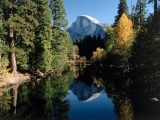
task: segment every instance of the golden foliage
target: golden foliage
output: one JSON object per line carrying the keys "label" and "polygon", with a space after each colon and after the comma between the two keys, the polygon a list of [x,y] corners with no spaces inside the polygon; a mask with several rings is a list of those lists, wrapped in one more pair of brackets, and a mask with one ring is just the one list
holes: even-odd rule
{"label": "golden foliage", "polygon": [[115,53],[121,56],[125,56],[129,51],[133,42],[134,33],[133,30],[132,25],[132,21],[129,19],[128,18],[126,14],[124,13],[123,13],[116,26],[114,32],[115,48]]}
{"label": "golden foliage", "polygon": [[102,48],[99,48],[99,46],[96,50],[95,52],[94,50],[92,57],[91,58],[91,62],[94,62],[92,63],[96,62],[100,62],[106,59],[106,55],[107,55],[106,51]]}
{"label": "golden foliage", "polygon": [[97,78],[93,76],[92,75],[93,83],[97,85],[97,87],[103,87],[104,85],[104,80],[101,78]]}
{"label": "golden foliage", "polygon": [[119,114],[119,120],[131,120],[133,116],[133,107],[130,100],[126,98],[127,99],[121,100],[119,102],[119,106],[120,104],[118,112]]}

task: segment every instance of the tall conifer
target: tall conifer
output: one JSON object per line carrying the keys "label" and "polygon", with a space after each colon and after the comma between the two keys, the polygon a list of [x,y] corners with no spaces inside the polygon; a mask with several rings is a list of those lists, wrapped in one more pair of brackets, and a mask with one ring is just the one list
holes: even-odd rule
{"label": "tall conifer", "polygon": [[35,32],[36,37],[34,42],[35,46],[34,55],[33,54],[34,58],[33,60],[34,62],[35,70],[39,69],[40,70],[43,72],[47,72],[48,70],[52,69],[51,63],[52,63],[51,45],[52,36],[51,25],[51,19],[49,7],[48,2],[48,0],[35,0],[33,1],[37,3],[37,15],[36,17],[39,23],[39,25],[36,30],[36,34]]}
{"label": "tall conifer", "polygon": [[150,3],[154,2],[154,17],[156,15],[158,8],[158,1],[160,1],[160,0],[148,0],[148,3]]}
{"label": "tall conifer", "polygon": [[128,6],[126,0],[120,0],[120,3],[118,5],[118,13],[117,11],[118,15],[115,16],[115,18],[114,27],[116,25],[118,21],[121,17],[124,12],[128,17],[129,12],[128,14]]}
{"label": "tall conifer", "polygon": [[135,9],[136,13],[135,11],[134,25],[135,27],[139,26],[143,26],[145,22],[146,8],[146,0],[137,0],[136,9],[135,7],[136,11]]}
{"label": "tall conifer", "polygon": [[36,3],[31,0],[23,1],[25,0],[19,0],[17,3],[18,7],[17,12],[18,17],[19,15],[19,19],[15,21],[16,23],[16,32],[15,30],[16,38],[16,52],[17,62],[18,66],[22,69],[29,69],[31,66],[30,62],[31,60],[32,54],[31,54],[35,46],[34,44],[35,34],[35,29],[37,28],[38,24],[38,22],[35,17],[37,13],[37,7]]}
{"label": "tall conifer", "polygon": [[0,3],[2,7],[2,13],[4,13],[3,16],[5,22],[5,26],[8,33],[7,37],[5,37],[6,42],[9,44],[10,50],[10,60],[11,72],[14,74],[12,75],[16,75],[17,70],[17,66],[15,52],[15,28],[14,19],[15,19],[18,17],[14,15],[15,13],[16,3],[15,5],[16,1],[17,0],[1,0]]}
{"label": "tall conifer", "polygon": [[52,46],[53,50],[57,53],[55,55],[57,59],[56,61],[53,61],[53,63],[57,63],[57,61],[59,66],[60,66],[67,62],[69,58],[70,55],[72,55],[73,47],[71,40],[68,33],[67,34],[66,28],[68,24],[68,21],[66,19],[66,14],[64,6],[64,1],[62,0],[50,0],[50,5],[52,20],[53,24],[52,25],[53,38],[52,42]]}

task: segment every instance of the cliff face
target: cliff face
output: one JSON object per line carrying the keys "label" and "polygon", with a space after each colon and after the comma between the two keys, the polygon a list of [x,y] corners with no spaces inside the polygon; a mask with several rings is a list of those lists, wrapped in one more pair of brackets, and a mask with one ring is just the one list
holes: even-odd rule
{"label": "cliff face", "polygon": [[73,40],[77,37],[79,38],[83,38],[87,35],[96,36],[97,38],[100,33],[102,39],[103,38],[105,37],[105,31],[104,24],[99,23],[99,21],[92,17],[85,15],[82,16],[78,16],[75,22],[72,23],[71,28],[70,26],[67,30],[69,33],[72,40]]}

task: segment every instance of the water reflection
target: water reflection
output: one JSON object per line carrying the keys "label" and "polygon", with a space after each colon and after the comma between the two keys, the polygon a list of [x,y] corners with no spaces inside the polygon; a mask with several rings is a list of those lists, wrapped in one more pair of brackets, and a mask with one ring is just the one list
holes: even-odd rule
{"label": "water reflection", "polygon": [[117,120],[156,120],[160,119],[160,113],[159,115],[160,107],[160,71],[158,71],[160,68],[140,68],[134,69],[130,71],[126,71],[122,69],[112,68],[98,68],[96,69],[89,67],[85,69],[78,68],[74,69],[76,73],[75,74],[71,71],[68,70],[63,72],[60,76],[49,76],[46,78],[39,81],[34,80],[30,82],[24,84],[20,84],[7,89],[1,89],[0,96],[0,119],[3,120],[59,120],[61,119],[66,120],[102,120],[106,119]]}
{"label": "water reflection", "polygon": [[68,120],[70,119],[68,115],[70,108],[69,100],[64,100],[65,96],[67,95],[67,91],[73,79],[73,73],[70,71],[66,71],[60,76],[48,76],[48,77],[37,82],[38,81],[31,81],[31,82],[20,85],[15,86],[10,90],[6,91],[8,92],[3,92],[3,96],[1,100],[0,116],[1,120],[50,120],[52,119],[57,120],[61,119]]}
{"label": "water reflection", "polygon": [[73,82],[70,87],[70,90],[72,90],[73,94],[76,95],[79,101],[83,101],[87,102],[92,100],[98,97],[104,90],[104,88],[102,87],[97,87],[96,85],[92,84],[91,86],[87,86],[85,83],[81,83],[77,84],[76,82]]}
{"label": "water reflection", "polygon": [[[159,88],[160,82],[160,73],[159,68],[155,67],[150,67],[152,68],[138,68],[128,71],[122,69],[112,68],[97,68],[99,69],[88,68],[84,70],[82,76],[79,73],[79,79],[78,77],[76,83],[86,83],[86,85],[91,86],[91,83],[95,84],[98,86],[104,86],[107,94],[109,98],[113,101],[114,105],[114,111],[117,120],[156,120],[160,119],[160,113],[159,115],[160,107],[160,102],[159,104],[160,96],[160,86]],[[83,80],[83,76],[87,76],[84,78]]]}

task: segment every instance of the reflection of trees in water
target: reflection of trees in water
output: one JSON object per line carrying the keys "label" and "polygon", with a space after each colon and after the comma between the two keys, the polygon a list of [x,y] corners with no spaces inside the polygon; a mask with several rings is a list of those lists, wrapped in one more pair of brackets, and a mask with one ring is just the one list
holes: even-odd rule
{"label": "reflection of trees in water", "polygon": [[123,99],[119,97],[118,100],[114,100],[116,101],[115,106],[115,112],[117,115],[118,120],[132,120],[133,114],[133,109],[130,99],[126,97],[127,98]]}
{"label": "reflection of trees in water", "polygon": [[84,83],[88,86],[91,86],[93,84],[93,80],[91,76],[91,75],[90,71],[91,73],[90,69],[87,68],[85,69],[81,67],[75,66],[75,68],[77,71],[78,75],[74,80],[77,84],[80,83]]}
{"label": "reflection of trees in water", "polygon": [[112,99],[114,104],[115,112],[116,116],[117,114],[117,119],[122,120],[128,120],[132,119],[133,115],[133,108],[131,100],[128,96],[128,92],[127,92],[129,85],[128,83],[127,85],[129,79],[128,78],[125,74],[123,70],[118,69],[106,68],[96,68],[98,69],[92,68],[86,68],[88,69],[84,69],[83,74],[80,74],[78,78],[74,80],[78,83],[84,83],[89,86],[91,86],[93,83],[100,87],[100,86],[104,86],[106,90],[108,97]]}
{"label": "reflection of trees in water", "polygon": [[[140,113],[142,113],[145,119],[144,115],[146,114],[140,111],[147,111],[147,110],[145,110],[146,106],[150,106],[151,108],[148,107],[148,110],[155,108],[156,106],[151,106],[146,104],[150,102],[151,102],[151,98],[155,97],[159,99],[160,97],[158,91],[160,90],[159,83],[159,72],[156,70],[150,70],[153,72],[149,72],[148,73],[149,69],[138,69],[128,72],[118,69],[112,69],[101,68],[103,69],[92,70],[92,76],[93,80],[96,79],[96,83],[100,84],[101,83],[105,87],[108,97],[112,99],[114,104],[115,112],[116,116],[117,114],[117,119],[122,120],[128,120],[132,119],[137,118],[136,116]],[[148,113],[149,115],[149,112],[145,112]],[[141,107],[141,108],[138,107],[142,106]]]}
{"label": "reflection of trees in water", "polygon": [[[128,82],[128,78],[122,71],[124,70],[117,71],[116,69],[114,70],[109,71],[111,70],[106,71],[108,72],[107,77],[108,75],[108,79],[105,80],[105,86],[108,97],[113,101],[114,105],[114,111],[116,115],[118,120],[131,120],[133,117],[133,106],[131,100],[128,96],[127,91],[129,87],[128,84],[125,84]],[[104,77],[106,75],[105,73]]]}
{"label": "reflection of trees in water", "polygon": [[66,114],[69,112],[70,108],[69,100],[66,100],[62,101],[56,101],[56,103],[54,103],[55,107],[54,112],[54,118],[57,120],[70,120],[70,117]]}
{"label": "reflection of trees in water", "polygon": [[116,115],[118,120],[132,120],[133,116],[133,108],[132,103],[130,99],[131,98],[128,98],[126,93],[122,90],[114,90],[115,93],[112,92],[112,94],[108,94],[108,96],[112,98],[114,105],[114,111]]}
{"label": "reflection of trees in water", "polygon": [[[116,116],[117,114],[117,119],[121,120],[140,119],[141,115],[141,119],[150,120],[153,118],[156,119],[160,118],[158,111],[160,111],[160,106],[159,102],[155,103],[156,102],[151,100],[160,100],[160,94],[159,96],[160,86],[159,88],[160,82],[160,73],[157,68],[151,67],[153,68],[147,68],[141,69],[143,68],[133,70],[129,72],[125,72],[124,70],[113,69],[97,70],[94,73],[92,70],[92,76],[97,79],[95,80],[101,80],[97,82],[99,82],[104,84],[108,97],[112,99],[114,104],[115,112]],[[103,82],[100,81],[104,80],[103,81]]]}
{"label": "reflection of trees in water", "polygon": [[[48,77],[44,79],[39,81],[38,83],[35,81],[33,81],[29,83],[24,84],[18,87],[17,106],[15,103],[14,105],[16,105],[16,115],[12,115],[14,108],[12,110],[12,107],[9,110],[3,109],[3,113],[0,114],[1,115],[0,118],[2,118],[2,120],[12,119],[13,120],[33,120],[31,119],[38,120],[50,120],[51,118],[55,118],[56,120],[61,119],[69,120],[69,117],[67,113],[69,112],[70,108],[69,101],[67,100],[63,100],[67,94],[68,93],[68,89],[73,79],[73,73],[69,71],[65,71],[61,76],[57,76],[53,77],[49,76]],[[11,106],[12,106],[12,105],[8,105]],[[7,114],[7,118],[6,116]]]}
{"label": "reflection of trees in water", "polygon": [[70,66],[70,70],[73,71],[74,75],[74,78],[76,79],[80,76],[78,75],[83,75],[85,70],[86,66]]}
{"label": "reflection of trees in water", "polygon": [[159,68],[153,67],[149,68],[141,69],[137,69],[135,70],[130,74],[135,76],[132,77],[135,78],[131,81],[133,82],[129,89],[130,91],[129,97],[130,97],[134,106],[134,119],[139,119],[140,116],[142,118],[140,119],[151,120],[156,120],[160,118],[160,113],[159,115],[160,107],[160,103],[155,101],[152,101],[154,97],[155,98],[158,100],[160,100],[160,80],[160,76]]}

